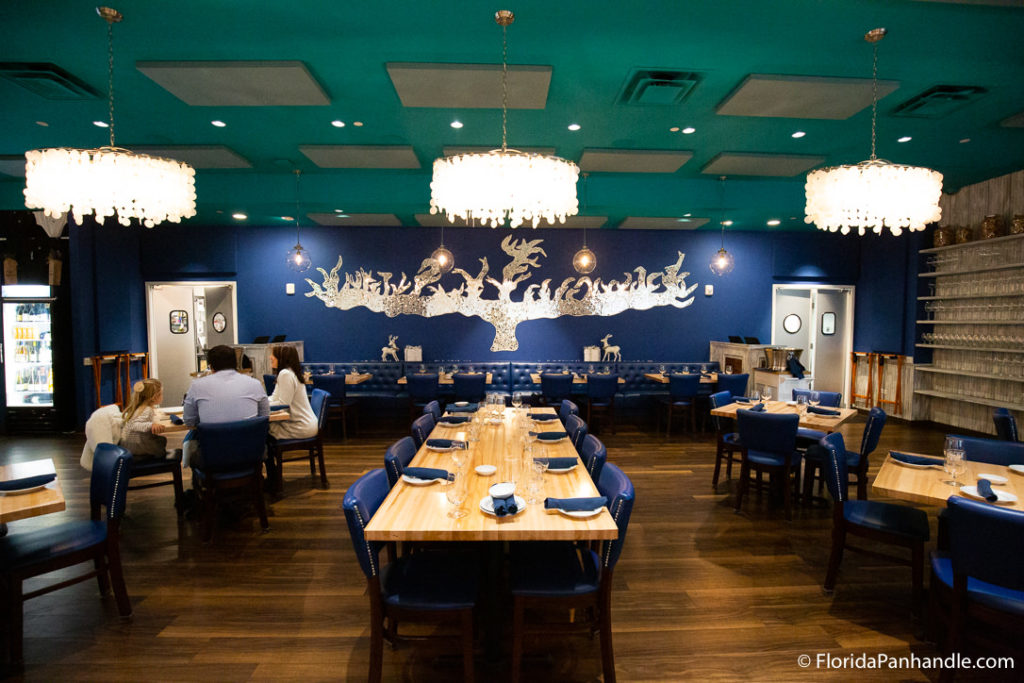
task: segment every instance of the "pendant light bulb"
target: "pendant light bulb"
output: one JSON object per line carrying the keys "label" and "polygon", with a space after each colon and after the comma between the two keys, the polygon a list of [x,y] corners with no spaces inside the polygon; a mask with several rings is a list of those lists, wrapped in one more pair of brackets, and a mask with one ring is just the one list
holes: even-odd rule
{"label": "pendant light bulb", "polygon": [[726,176],[721,176],[719,188],[721,213],[722,213],[721,228],[721,241],[720,248],[712,258],[709,265],[711,272],[718,276],[722,276],[729,273],[733,270],[735,264],[733,255],[724,248],[724,236],[726,224],[732,221],[725,221],[725,184]]}
{"label": "pendant light bulb", "polygon": [[296,202],[295,218],[296,228],[296,244],[292,249],[288,251],[286,262],[288,267],[293,271],[301,273],[308,271],[311,266],[311,257],[308,251],[302,246],[300,236],[300,225],[299,221],[300,211],[300,188],[299,186],[301,173],[301,169],[295,169],[296,189],[295,188]]}
{"label": "pendant light bulb", "polygon": [[452,252],[445,247],[443,238],[444,232],[444,226],[442,223],[441,230],[441,238],[439,247],[431,253],[430,258],[436,262],[442,274],[447,274],[454,268],[454,256]]}
{"label": "pendant light bulb", "polygon": [[[593,251],[589,249],[586,243],[586,226],[584,222],[583,233],[583,243],[582,248],[577,251],[573,258],[573,266],[576,272],[583,275],[589,274],[595,270],[597,263],[596,256]],[[588,204],[588,183],[589,173],[583,173],[584,212]]]}

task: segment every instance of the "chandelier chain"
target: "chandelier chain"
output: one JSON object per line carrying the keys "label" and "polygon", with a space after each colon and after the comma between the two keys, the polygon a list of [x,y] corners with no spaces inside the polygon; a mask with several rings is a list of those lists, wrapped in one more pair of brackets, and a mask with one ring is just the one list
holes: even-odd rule
{"label": "chandelier chain", "polygon": [[878,42],[873,42],[873,61],[872,84],[872,114],[871,137],[871,155],[870,159],[873,161],[877,159],[876,152],[877,103],[878,99]]}
{"label": "chandelier chain", "polygon": [[[584,209],[584,214],[586,213],[589,203],[589,173],[584,173],[583,176],[584,180],[583,184],[584,194],[584,199],[583,203]],[[587,249],[587,241],[586,237],[587,231],[587,224],[584,218],[583,225],[583,247]]]}
{"label": "chandelier chain", "polygon": [[723,250],[724,248],[725,214],[726,216],[725,199],[725,186],[726,176],[724,175],[720,177],[719,193],[721,218],[720,217],[721,233],[721,241],[720,246]]}
{"label": "chandelier chain", "polygon": [[507,25],[503,24],[502,29],[503,33],[502,40],[503,44],[502,55],[502,151],[507,151],[507,120],[508,98],[508,69],[507,64],[508,60],[507,35]]}
{"label": "chandelier chain", "polygon": [[301,246],[300,231],[301,228],[299,219],[300,211],[300,183],[301,169],[295,169],[295,219],[297,239],[297,247]]}
{"label": "chandelier chain", "polygon": [[108,21],[107,31],[108,35],[108,104],[109,126],[109,133],[110,147],[115,147],[114,95],[114,82],[113,78],[114,68],[113,35],[113,23]]}

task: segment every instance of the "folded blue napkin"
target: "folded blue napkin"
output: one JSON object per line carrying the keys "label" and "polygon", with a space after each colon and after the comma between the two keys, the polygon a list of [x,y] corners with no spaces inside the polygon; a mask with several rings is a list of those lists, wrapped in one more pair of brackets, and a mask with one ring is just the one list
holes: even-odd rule
{"label": "folded blue napkin", "polygon": [[607,505],[607,498],[603,496],[598,497],[591,497],[569,498],[562,499],[556,498],[546,498],[544,502],[545,509],[558,509],[566,511],[592,511]]}
{"label": "folded blue napkin", "polygon": [[462,406],[458,406],[453,404],[449,404],[445,409],[449,412],[473,412],[477,411],[479,407],[477,403],[469,403],[468,405]]}
{"label": "folded blue napkin", "polygon": [[440,438],[433,438],[425,440],[428,447],[439,449],[451,449],[449,448],[465,449],[468,447],[465,441]]}
{"label": "folded blue napkin", "polygon": [[578,460],[575,456],[569,456],[565,457],[557,457],[545,458],[547,457],[534,458],[534,462],[546,462],[549,469],[568,469],[574,466]]}
{"label": "folded blue napkin", "polygon": [[497,517],[502,517],[508,515],[514,515],[518,511],[518,507],[515,501],[514,494],[501,498],[491,496],[494,513]]}
{"label": "folded blue napkin", "polygon": [[403,474],[416,478],[424,480],[433,480],[438,479],[447,480],[449,476],[448,470],[437,468],[414,467],[406,467]]}
{"label": "folded blue napkin", "polygon": [[184,425],[184,420],[180,417],[171,413],[168,417],[171,423],[175,425]]}
{"label": "folded blue napkin", "polygon": [[558,420],[559,418],[557,414],[541,413],[529,413],[529,417],[531,420],[543,422],[545,421]]}
{"label": "folded blue napkin", "polygon": [[986,479],[982,478],[977,481],[977,490],[978,494],[989,502],[995,503],[998,499],[998,497],[992,488],[991,482]]}
{"label": "folded blue napkin", "polygon": [[37,475],[15,479],[4,481],[0,481],[0,490],[5,491],[17,491],[23,489],[44,485],[54,480],[56,476],[55,472],[49,474]]}
{"label": "folded blue napkin", "polygon": [[838,416],[841,414],[840,411],[827,408],[823,408],[815,406],[810,406],[806,409],[811,413],[828,416]]}
{"label": "folded blue napkin", "polygon": [[735,396],[731,398],[733,402],[742,403],[746,404],[751,402],[750,398],[739,396]]}
{"label": "folded blue napkin", "polygon": [[755,405],[754,405],[748,409],[749,411],[756,412],[762,412],[766,409],[763,403],[759,403]]}
{"label": "folded blue napkin", "polygon": [[471,418],[467,416],[443,416],[439,421],[440,423],[454,425],[463,424],[471,421]]}
{"label": "folded blue napkin", "polygon": [[529,431],[529,435],[536,438],[541,441],[558,441],[568,436],[567,432],[562,431],[540,432]]}
{"label": "folded blue napkin", "polygon": [[290,407],[286,404],[277,404],[279,405],[274,405],[270,406],[270,408],[271,412],[285,410],[286,410]]}
{"label": "folded blue napkin", "polygon": [[936,458],[925,457],[908,454],[895,451],[890,451],[889,454],[894,460],[908,464],[917,465],[927,465],[940,466],[942,465],[942,461]]}

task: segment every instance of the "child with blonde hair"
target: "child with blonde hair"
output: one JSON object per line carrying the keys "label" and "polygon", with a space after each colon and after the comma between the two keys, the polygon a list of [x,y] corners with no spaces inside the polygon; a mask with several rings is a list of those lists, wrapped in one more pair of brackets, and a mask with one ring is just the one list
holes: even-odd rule
{"label": "child with blonde hair", "polygon": [[122,414],[123,423],[119,445],[127,449],[138,459],[159,457],[166,457],[167,438],[161,435],[165,428],[160,422],[161,414],[158,407],[163,399],[162,383],[158,379],[146,378],[133,384],[131,396]]}

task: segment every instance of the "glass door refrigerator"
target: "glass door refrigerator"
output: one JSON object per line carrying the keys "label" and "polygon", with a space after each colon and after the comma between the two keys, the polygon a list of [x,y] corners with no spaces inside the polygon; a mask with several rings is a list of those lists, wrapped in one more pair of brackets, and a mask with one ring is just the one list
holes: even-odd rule
{"label": "glass door refrigerator", "polygon": [[2,289],[3,358],[6,420],[8,431],[27,431],[53,429],[57,428],[57,413],[54,400],[53,307],[54,299],[49,285],[4,285]]}

